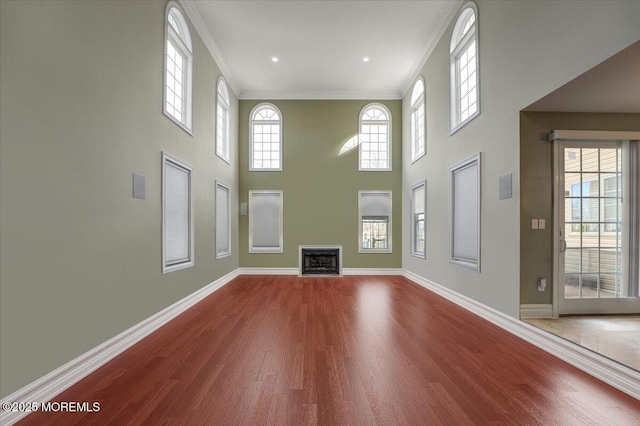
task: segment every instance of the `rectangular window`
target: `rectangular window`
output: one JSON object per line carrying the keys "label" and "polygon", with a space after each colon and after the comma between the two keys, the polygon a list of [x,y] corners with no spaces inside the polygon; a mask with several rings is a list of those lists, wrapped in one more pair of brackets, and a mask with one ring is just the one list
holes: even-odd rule
{"label": "rectangular window", "polygon": [[426,253],[425,246],[425,216],[426,208],[426,182],[422,181],[412,187],[411,194],[411,254],[416,257],[425,258]]}
{"label": "rectangular window", "polygon": [[283,191],[276,191],[264,190],[262,191],[249,191],[249,253],[283,253]]}
{"label": "rectangular window", "polygon": [[192,167],[163,152],[162,159],[162,231],[163,253],[163,272],[168,272],[192,266],[194,266],[193,221],[192,174]]}
{"label": "rectangular window", "polygon": [[392,191],[359,191],[359,253],[392,253]]}
{"label": "rectangular window", "polygon": [[220,182],[216,181],[216,259],[224,258],[230,255],[230,206],[229,197],[230,191],[229,187]]}
{"label": "rectangular window", "polygon": [[480,210],[481,198],[480,175],[480,152],[472,157],[451,167],[450,172],[450,262],[475,270],[480,272]]}
{"label": "rectangular window", "polygon": [[230,163],[229,154],[229,145],[228,122],[228,106],[220,99],[217,104],[216,128],[216,154],[227,163]]}
{"label": "rectangular window", "polygon": [[411,118],[412,152],[411,160],[413,162],[422,157],[425,153],[425,117],[424,98],[420,97],[416,106],[412,110]]}

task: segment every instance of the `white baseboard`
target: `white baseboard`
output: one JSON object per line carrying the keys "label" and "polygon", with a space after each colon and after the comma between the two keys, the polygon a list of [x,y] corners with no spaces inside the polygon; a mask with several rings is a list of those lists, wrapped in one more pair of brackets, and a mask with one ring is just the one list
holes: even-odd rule
{"label": "white baseboard", "polygon": [[553,311],[552,304],[520,304],[520,319],[549,319],[553,318]]}
{"label": "white baseboard", "polygon": [[403,274],[403,270],[398,268],[343,268],[342,272],[344,276],[345,275],[378,275],[391,276],[395,275],[402,276]]}
{"label": "white baseboard", "polygon": [[[1,403],[10,402],[37,402],[42,403],[50,400],[153,332],[238,276],[239,272],[237,269],[209,284],[112,338],[15,392],[2,399]],[[1,411],[0,416],[0,424],[10,426],[30,413],[28,412],[21,412]]]}
{"label": "white baseboard", "polygon": [[298,268],[266,268],[244,267],[238,268],[239,275],[298,275]]}
{"label": "white baseboard", "polygon": [[631,396],[640,400],[640,372],[625,366],[580,346],[503,313],[422,277],[410,271],[403,270],[405,277],[453,302],[549,353]]}

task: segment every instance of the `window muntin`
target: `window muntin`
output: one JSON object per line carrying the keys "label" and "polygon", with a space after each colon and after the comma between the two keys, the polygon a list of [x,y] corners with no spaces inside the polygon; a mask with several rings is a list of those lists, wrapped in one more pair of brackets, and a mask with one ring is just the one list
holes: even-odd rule
{"label": "window muntin", "polygon": [[450,262],[480,272],[480,213],[481,197],[480,174],[480,153],[455,165],[450,168]]}
{"label": "window muntin", "polygon": [[359,253],[392,253],[392,195],[391,191],[359,191]]}
{"label": "window muntin", "polygon": [[360,115],[359,132],[359,170],[364,171],[391,171],[391,115],[388,109],[382,104],[370,104],[364,107]]}
{"label": "window muntin", "polygon": [[278,108],[272,104],[261,104],[254,107],[251,113],[251,129],[250,170],[253,171],[282,171],[282,116]]}
{"label": "window muntin", "polygon": [[411,217],[410,221],[411,227],[411,254],[416,257],[425,258],[426,251],[425,246],[426,229],[425,226],[426,202],[426,182],[422,181],[411,188]]}
{"label": "window muntin", "polygon": [[176,2],[172,1],[167,4],[166,23],[165,64],[164,74],[164,101],[163,110],[164,114],[191,134],[192,120],[192,80],[193,54],[191,40],[187,23]]}
{"label": "window muntin", "polygon": [[216,181],[216,255],[217,260],[231,255],[230,244],[230,188],[226,185],[218,181]]}
{"label": "window muntin", "polygon": [[192,175],[192,168],[187,164],[163,152],[162,161],[162,214],[163,272],[168,272],[192,266],[194,265],[193,220]]}
{"label": "window muntin", "polygon": [[230,104],[227,86],[224,80],[220,78],[217,85],[216,119],[216,155],[228,163],[230,163],[229,146],[229,106]]}
{"label": "window muntin", "polygon": [[477,15],[477,8],[474,2],[469,2],[463,8],[458,17],[452,33],[450,48],[450,52],[451,118],[451,133],[455,132],[480,113],[479,93],[478,56]]}
{"label": "window muntin", "polygon": [[411,123],[411,161],[413,162],[426,154],[426,142],[425,105],[424,83],[421,77],[415,82],[411,98],[411,115],[410,119]]}
{"label": "window muntin", "polygon": [[260,190],[258,191],[249,191],[249,253],[283,253],[283,191]]}

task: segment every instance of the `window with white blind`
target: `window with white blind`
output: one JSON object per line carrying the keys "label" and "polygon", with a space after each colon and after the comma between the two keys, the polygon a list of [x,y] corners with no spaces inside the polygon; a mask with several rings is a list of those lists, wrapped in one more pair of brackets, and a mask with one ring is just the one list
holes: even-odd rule
{"label": "window with white blind", "polygon": [[359,253],[392,253],[392,191],[367,191],[358,191],[359,199]]}
{"label": "window with white blind", "polygon": [[230,194],[230,190],[228,186],[218,181],[216,181],[216,255],[216,259],[224,258],[230,255],[230,202],[229,198]]}
{"label": "window with white blind", "polygon": [[192,175],[192,168],[187,164],[163,152],[162,159],[162,216],[163,272],[168,272],[192,266],[194,265],[193,220]]}
{"label": "window with white blind", "polygon": [[410,221],[411,231],[411,255],[425,259],[426,255],[425,243],[426,231],[426,182],[422,181],[411,188],[411,217]]}
{"label": "window with white blind", "polygon": [[411,98],[411,161],[414,162],[426,154],[426,135],[425,112],[425,95],[423,79],[421,77],[415,82]]}
{"label": "window with white blind", "polygon": [[229,143],[229,106],[230,104],[227,86],[223,78],[219,78],[217,86],[216,119],[216,155],[228,163],[230,163],[230,156],[229,152],[230,148]]}
{"label": "window with white blind", "polygon": [[282,171],[282,114],[275,105],[267,103],[258,104],[251,112],[250,117],[250,133],[251,137],[250,150],[250,171]]}
{"label": "window with white blind", "polygon": [[365,106],[361,111],[359,123],[359,171],[391,171],[391,114],[385,105],[375,103]]}
{"label": "window with white blind", "polygon": [[455,132],[474,118],[480,113],[478,61],[478,14],[477,7],[474,2],[467,2],[459,13],[450,39],[450,93],[451,99],[450,103],[451,109],[450,113],[451,133]]}
{"label": "window with white blind", "polygon": [[249,253],[283,253],[283,191],[259,190],[254,191],[249,191]]}
{"label": "window with white blind", "polygon": [[164,96],[163,112],[169,118],[189,133],[192,134],[192,83],[193,53],[190,35],[187,23],[176,1],[169,1],[166,9],[165,42]]}
{"label": "window with white blind", "polygon": [[450,168],[450,261],[455,264],[469,268],[480,272],[480,216],[481,194],[480,169],[480,152],[472,157],[455,165]]}

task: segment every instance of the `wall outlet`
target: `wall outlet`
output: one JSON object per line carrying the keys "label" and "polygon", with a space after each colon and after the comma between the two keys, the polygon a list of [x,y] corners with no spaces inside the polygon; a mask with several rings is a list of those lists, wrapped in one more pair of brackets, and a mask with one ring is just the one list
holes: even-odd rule
{"label": "wall outlet", "polygon": [[537,287],[539,292],[545,291],[546,287],[546,279],[539,279],[537,283]]}

